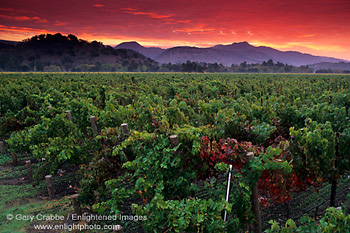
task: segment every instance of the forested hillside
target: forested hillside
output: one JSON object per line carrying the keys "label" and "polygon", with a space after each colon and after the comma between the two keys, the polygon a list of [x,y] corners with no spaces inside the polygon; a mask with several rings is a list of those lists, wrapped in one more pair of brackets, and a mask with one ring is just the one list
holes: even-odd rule
{"label": "forested hillside", "polygon": [[53,35],[49,34],[36,36],[18,43],[16,45],[5,43],[0,43],[0,70],[5,71],[51,71],[55,72],[62,71],[154,71],[157,67],[157,63],[150,59],[134,51],[126,49],[116,50],[110,46],[106,46],[97,41],[89,42],[79,39],[73,35],[64,36],[58,33]]}

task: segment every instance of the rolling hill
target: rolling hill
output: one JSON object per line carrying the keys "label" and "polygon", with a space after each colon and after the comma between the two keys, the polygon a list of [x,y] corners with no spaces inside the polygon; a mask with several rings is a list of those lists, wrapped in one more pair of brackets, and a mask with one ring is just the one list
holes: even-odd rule
{"label": "rolling hill", "polygon": [[187,61],[213,63],[218,63],[226,66],[230,66],[233,64],[239,64],[245,61],[248,63],[261,63],[270,59],[271,59],[275,62],[279,62],[295,66],[299,66],[313,64],[323,62],[329,62],[333,63],[338,62],[342,62],[345,60],[330,57],[314,56],[314,55],[293,51],[281,51],[269,47],[263,46],[256,47],[246,42],[233,43],[229,45],[217,45],[208,48],[188,47],[182,46],[170,48],[165,50],[160,48],[148,48],[142,46],[136,42],[125,42],[115,47],[116,49],[125,48],[132,49],[161,63],[184,63]]}
{"label": "rolling hill", "polygon": [[130,49],[140,53],[149,58],[154,59],[158,57],[161,53],[165,51],[165,49],[163,49],[156,47],[144,47],[142,46],[138,43],[134,41],[132,42],[125,42],[120,44],[115,47],[117,49]]}
{"label": "rolling hill", "polygon": [[73,35],[64,36],[58,33],[53,35],[49,34],[39,35],[15,44],[11,43],[0,43],[0,70],[5,71],[154,71],[158,66],[157,62],[135,51],[127,49],[116,50],[110,46],[106,46],[97,41],[89,42],[79,39]]}

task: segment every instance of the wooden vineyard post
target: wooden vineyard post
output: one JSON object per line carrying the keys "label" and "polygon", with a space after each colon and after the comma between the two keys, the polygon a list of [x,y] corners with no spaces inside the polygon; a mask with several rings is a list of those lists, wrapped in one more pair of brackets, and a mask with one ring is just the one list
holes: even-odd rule
{"label": "wooden vineyard post", "polygon": [[96,123],[96,116],[91,116],[90,118],[92,130],[95,135],[99,134],[98,133],[98,129]]}
{"label": "wooden vineyard post", "polygon": [[28,160],[27,159],[26,164],[28,170],[27,177],[28,181],[32,182],[33,180],[33,174],[32,165],[30,160]]}
{"label": "wooden vineyard post", "polygon": [[12,160],[14,166],[17,166],[18,164],[18,157],[16,152],[11,152]]}
{"label": "wooden vineyard post", "polygon": [[286,207],[287,211],[286,209],[287,215],[287,219],[289,219],[291,214],[290,201],[291,203],[290,199],[288,202],[287,200]]}
{"label": "wooden vineyard post", "polygon": [[337,180],[335,179],[333,179],[331,183],[331,190],[330,203],[330,207],[335,207],[336,205],[336,194],[337,184]]}
{"label": "wooden vineyard post", "polygon": [[123,123],[122,125],[121,123],[122,133],[124,136],[128,136],[130,133],[128,126],[128,124],[127,123]]}
{"label": "wooden vineyard post", "polygon": [[[252,189],[252,193],[251,197],[252,209],[256,221],[254,224],[254,233],[261,233],[262,231],[262,226],[260,210],[258,195],[258,191],[257,184],[255,184],[251,187]],[[254,153],[252,152],[248,152],[247,155],[247,162],[248,162],[254,158]]]}
{"label": "wooden vineyard post", "polygon": [[177,146],[179,144],[179,140],[177,135],[171,135],[170,138],[171,143],[175,146]]}
{"label": "wooden vineyard post", "polygon": [[121,225],[114,225],[113,228],[113,233],[124,233],[123,228]]}
{"label": "wooden vineyard post", "polygon": [[[170,141],[174,147],[178,146],[179,142],[178,136],[176,135],[170,135],[169,140],[170,138]],[[178,148],[177,150],[172,153],[176,156],[178,156],[180,152]]]}
{"label": "wooden vineyard post", "polygon": [[[330,207],[335,207],[336,203],[336,199],[337,183],[337,179],[333,177],[332,179],[331,186],[330,204]],[[337,169],[337,160],[340,158],[339,153],[339,138],[340,134],[338,131],[336,134],[336,138],[335,143],[336,141],[335,150],[335,157],[336,157],[334,169]]]}
{"label": "wooden vineyard post", "polygon": [[75,194],[71,196],[72,200],[73,207],[74,211],[74,213],[78,215],[82,215],[82,213],[79,201],[78,200],[79,194]]}
{"label": "wooden vineyard post", "polygon": [[49,197],[54,197],[55,193],[53,185],[53,179],[52,175],[46,175],[45,177],[47,190],[48,192]]}
{"label": "wooden vineyard post", "polygon": [[68,120],[73,121],[72,117],[71,112],[72,111],[69,110],[65,111],[65,112]]}
{"label": "wooden vineyard post", "polygon": [[0,150],[1,154],[6,154],[5,143],[4,141],[0,141]]}

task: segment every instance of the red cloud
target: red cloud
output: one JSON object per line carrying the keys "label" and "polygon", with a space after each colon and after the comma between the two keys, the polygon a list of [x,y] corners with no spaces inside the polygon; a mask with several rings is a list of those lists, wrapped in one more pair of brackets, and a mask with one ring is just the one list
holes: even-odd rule
{"label": "red cloud", "polygon": [[7,19],[7,20],[22,21],[34,21],[42,23],[47,23],[48,21],[49,20],[43,19],[42,18],[35,16],[36,17],[20,16],[2,15],[4,14],[0,15],[0,18]]}
{"label": "red cloud", "polygon": [[182,28],[176,29],[173,31],[181,32],[185,32],[189,33],[196,32],[210,32],[215,30],[215,28],[210,28],[198,27],[194,27],[192,28]]}
{"label": "red cloud", "polygon": [[45,34],[49,33],[53,34],[54,32],[41,29],[32,28],[26,27],[20,27],[10,26],[0,25],[0,31],[2,31],[4,33],[8,33],[10,32],[17,33],[25,35],[31,34],[29,35]]}
{"label": "red cloud", "polygon": [[[330,0],[314,0],[304,1],[300,0],[286,1],[269,0],[265,5],[258,0],[226,0],[204,1],[196,0],[188,1],[155,0],[149,1],[131,0],[125,1],[95,0],[86,5],[86,0],[60,0],[59,8],[50,1],[26,0],[0,1],[0,24],[7,26],[23,27],[24,33],[7,31],[0,27],[0,39],[21,40],[46,30],[52,33],[58,32],[80,36],[84,39],[101,40],[109,44],[115,44],[127,40],[136,40],[149,45],[167,47],[179,45],[198,46],[206,46],[218,44],[229,44],[242,41],[274,47],[285,50],[297,49],[302,52],[312,52],[316,55],[333,56],[350,59],[350,7],[349,0],[339,0],[335,2]],[[28,32],[29,28],[32,32],[36,28],[38,33]],[[85,36],[84,32],[93,33]],[[20,30],[20,27],[12,30]]]}
{"label": "red cloud", "polygon": [[58,20],[56,20],[54,25],[59,26],[63,26],[69,24],[67,22],[63,22]]}
{"label": "red cloud", "polygon": [[10,12],[14,10],[11,8],[0,8],[0,11],[5,11]]}
{"label": "red cloud", "polygon": [[125,13],[136,15],[143,15],[148,16],[152,18],[159,19],[169,18],[173,16],[174,16],[174,14],[166,15],[156,14],[158,13],[147,12],[137,11],[136,9],[130,8],[121,8],[122,11],[123,9]]}

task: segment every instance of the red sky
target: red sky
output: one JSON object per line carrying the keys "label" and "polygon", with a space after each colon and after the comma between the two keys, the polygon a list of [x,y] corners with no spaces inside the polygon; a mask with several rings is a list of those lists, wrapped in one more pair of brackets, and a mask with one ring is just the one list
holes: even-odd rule
{"label": "red sky", "polygon": [[350,60],[350,0],[214,0],[175,0],[171,1],[163,0],[122,0],[62,0],[58,1],[42,0],[0,0],[0,39],[11,40],[22,40],[37,34],[50,33],[74,34],[81,38],[88,40],[97,40],[109,45],[115,45],[125,41],[136,41],[145,46],[159,46],[164,48],[180,45],[206,47],[218,44],[229,44],[235,42],[247,41],[252,44],[258,46],[263,45],[282,50],[296,50],[317,55],[331,56]]}

